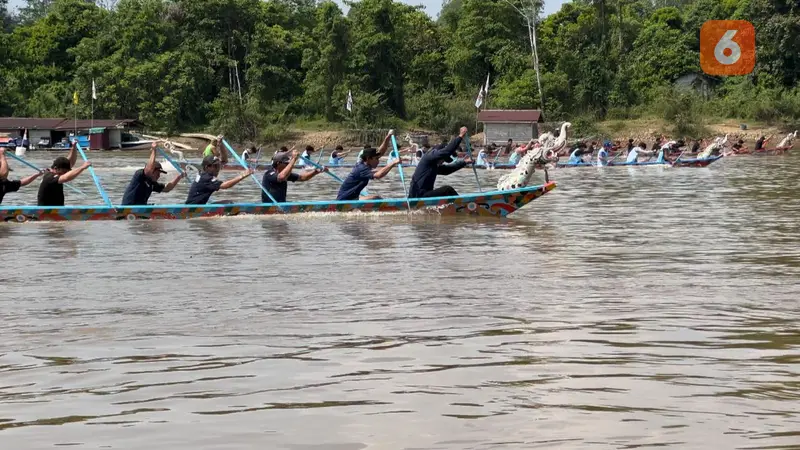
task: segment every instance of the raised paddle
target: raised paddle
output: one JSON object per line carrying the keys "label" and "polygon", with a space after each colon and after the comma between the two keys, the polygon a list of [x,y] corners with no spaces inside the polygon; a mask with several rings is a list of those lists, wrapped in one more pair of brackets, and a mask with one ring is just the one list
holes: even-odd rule
{"label": "raised paddle", "polygon": [[[248,166],[242,159],[233,149],[223,137],[222,142],[223,144],[229,152],[243,169],[248,170]],[[272,201],[281,211],[285,211],[284,210],[271,194],[258,180],[254,174],[250,174],[252,179],[255,183]]]}
{"label": "raised paddle", "polygon": [[[33,164],[27,161],[21,157],[16,155],[12,152],[6,152],[5,154],[15,160],[25,165],[30,168],[39,172],[45,172]],[[63,184],[73,191],[77,193],[86,197],[88,195],[78,189],[74,187],[67,183]]]}
{"label": "raised paddle", "polygon": [[[471,159],[472,155],[472,147],[471,149],[469,134],[467,134],[469,133],[465,134],[465,144],[467,151],[467,153]],[[482,189],[477,172],[474,161],[473,161],[472,165],[472,169],[480,192],[482,192]]]}
{"label": "raised paddle", "polygon": [[396,141],[394,134],[391,134],[391,141],[392,143],[394,156],[398,159],[399,162],[397,166],[399,175],[404,188],[405,196],[406,201],[409,212],[411,211],[410,203],[408,197],[408,189],[405,183],[404,179],[404,175],[402,165],[402,160],[399,153]]}
{"label": "raised paddle", "polygon": [[[88,169],[102,198],[108,207],[114,209],[114,207],[110,200],[108,196],[105,192],[95,171],[91,164]],[[88,158],[86,156],[84,151],[79,143],[76,138],[74,142],[79,153],[85,162],[88,162]]]}
{"label": "raised paddle", "polygon": [[159,152],[165,159],[168,162],[174,167],[176,171],[182,175],[188,184],[189,181],[185,171],[181,169],[180,165],[178,164],[169,157],[166,152],[161,146],[157,147],[157,148]]}

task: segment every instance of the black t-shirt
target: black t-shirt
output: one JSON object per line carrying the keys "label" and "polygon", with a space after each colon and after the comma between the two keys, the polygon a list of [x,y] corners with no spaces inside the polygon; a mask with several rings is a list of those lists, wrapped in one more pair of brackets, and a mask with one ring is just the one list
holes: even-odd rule
{"label": "black t-shirt", "polygon": [[59,183],[59,177],[61,176],[49,171],[44,173],[39,189],[37,201],[38,206],[64,206],[65,201],[64,196],[63,184]]}
{"label": "black t-shirt", "polygon": [[165,184],[155,182],[146,176],[143,169],[140,169],[135,172],[131,181],[126,189],[122,200],[121,205],[147,205],[152,192],[162,193],[165,188]]}
{"label": "black t-shirt", "polygon": [[13,181],[9,180],[0,180],[0,203],[1,205],[5,194],[11,192],[15,192],[19,190],[21,186],[21,182],[18,180]]}
{"label": "black t-shirt", "polygon": [[[278,179],[278,173],[275,168],[271,168],[263,174],[262,184],[269,192],[273,196],[277,202],[282,203],[286,201],[288,185],[289,181],[294,182],[298,181],[300,177],[296,173],[292,173],[287,177],[286,181],[280,182]],[[262,190],[262,203],[272,203],[272,200]]]}
{"label": "black t-shirt", "polygon": [[760,138],[756,141],[755,146],[755,150],[759,150],[763,148],[764,138]]}
{"label": "black t-shirt", "polygon": [[212,175],[207,173],[202,173],[191,186],[185,204],[196,204],[198,205],[207,204],[212,194],[221,188],[222,182]]}

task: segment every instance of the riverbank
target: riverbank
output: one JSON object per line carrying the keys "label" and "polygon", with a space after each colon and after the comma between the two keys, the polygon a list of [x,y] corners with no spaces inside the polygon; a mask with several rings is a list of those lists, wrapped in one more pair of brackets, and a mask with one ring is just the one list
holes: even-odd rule
{"label": "riverbank", "polygon": [[[323,127],[316,123],[315,129],[290,128],[282,139],[262,143],[244,142],[231,142],[237,149],[253,145],[273,150],[281,146],[295,147],[302,150],[305,146],[310,145],[317,149],[332,149],[341,144],[345,149],[359,148],[366,144],[377,145],[380,140],[376,131],[370,133],[339,129],[318,129]],[[650,144],[655,136],[664,135],[668,138],[685,138],[670,132],[671,125],[664,120],[656,119],[637,119],[633,120],[610,120],[594,123],[595,132],[569,132],[570,140],[583,139],[621,141],[626,142],[629,138],[637,142],[643,141]],[[791,130],[785,126],[756,123],[745,123],[746,129],[742,129],[740,121],[729,120],[705,124],[705,134],[699,138],[706,139],[728,134],[730,141],[741,139],[747,142],[753,142],[763,135],[772,136],[775,143]],[[194,150],[186,150],[188,157],[193,151],[202,152],[213,134],[205,135],[187,133],[170,139],[190,147]],[[415,129],[409,133],[428,135],[428,140],[432,145],[450,137],[428,130]],[[476,145],[483,145],[483,133],[471,134],[471,141]],[[403,130],[398,133],[398,146],[408,145],[405,139],[407,131]],[[546,124],[540,128],[546,132],[553,128],[554,124]],[[365,140],[363,136],[374,135]]]}

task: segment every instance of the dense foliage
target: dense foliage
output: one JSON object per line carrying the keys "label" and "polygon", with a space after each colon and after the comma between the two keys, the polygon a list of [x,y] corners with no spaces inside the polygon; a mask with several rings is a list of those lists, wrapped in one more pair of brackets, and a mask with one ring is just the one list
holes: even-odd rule
{"label": "dense foliage", "polygon": [[[84,0],[31,0],[14,18],[7,12],[7,0],[0,0],[0,115],[33,116],[71,116],[73,91],[79,92],[78,116],[89,115],[92,79],[98,84],[95,117],[139,118],[152,127],[170,131],[208,128],[249,137],[272,133],[294,121],[323,119],[353,127],[386,126],[404,122],[443,132],[474,121],[474,99],[490,73],[489,104],[494,108],[541,108],[526,21],[519,11],[541,10],[537,0],[448,0],[436,22],[421,10],[393,0],[362,0],[350,3],[346,16],[335,2],[306,0],[125,0],[98,3]],[[575,0],[536,24],[545,114],[548,120],[621,118],[655,113],[674,121],[692,122],[699,114],[766,120],[800,120],[800,51],[800,7],[795,0]],[[706,19],[749,19],[757,28],[758,55],[755,73],[742,77],[712,78],[699,73],[699,28]],[[349,89],[355,102],[352,114],[344,108]],[[688,86],[676,92],[677,80]]]}

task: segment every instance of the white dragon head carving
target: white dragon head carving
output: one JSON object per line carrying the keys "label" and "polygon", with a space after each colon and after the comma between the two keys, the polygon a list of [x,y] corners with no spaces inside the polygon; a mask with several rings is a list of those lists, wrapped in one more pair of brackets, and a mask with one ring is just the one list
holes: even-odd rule
{"label": "white dragon head carving", "polygon": [[562,124],[560,133],[557,139],[552,133],[544,133],[537,139],[531,140],[531,144],[538,141],[539,146],[530,148],[517,165],[515,169],[510,173],[501,177],[497,185],[497,190],[505,190],[516,189],[528,186],[537,165],[545,165],[557,160],[557,153],[566,145],[567,133],[567,129],[571,127],[571,123],[567,122]]}
{"label": "white dragon head carving", "polygon": [[796,129],[793,133],[789,133],[780,143],[777,147],[778,148],[791,148],[793,145],[793,141],[797,136],[798,131]]}

